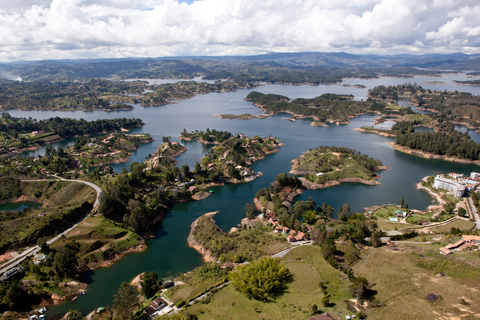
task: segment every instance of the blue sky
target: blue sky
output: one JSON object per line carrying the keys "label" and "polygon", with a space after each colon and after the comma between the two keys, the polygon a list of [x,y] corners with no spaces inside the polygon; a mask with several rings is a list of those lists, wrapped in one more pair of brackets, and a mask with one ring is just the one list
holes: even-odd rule
{"label": "blue sky", "polygon": [[480,1],[474,0],[229,0],[0,0],[0,61],[84,58],[145,57],[189,55],[247,55],[274,52],[337,52],[385,54],[410,53],[414,54],[463,52],[468,54],[480,52]]}

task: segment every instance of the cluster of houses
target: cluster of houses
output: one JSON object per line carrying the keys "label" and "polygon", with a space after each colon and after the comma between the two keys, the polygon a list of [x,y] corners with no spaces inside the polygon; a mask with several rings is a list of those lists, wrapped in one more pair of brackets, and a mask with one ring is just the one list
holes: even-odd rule
{"label": "cluster of houses", "polygon": [[269,222],[273,225],[275,226],[275,233],[278,235],[283,235],[281,234],[287,235],[287,240],[291,243],[299,241],[307,241],[308,239],[308,235],[303,232],[298,232],[298,234],[295,230],[291,230],[287,227],[284,227],[280,225],[278,219],[274,213],[266,213],[263,217]]}
{"label": "cluster of houses", "polygon": [[480,236],[472,235],[463,235],[461,240],[457,242],[440,248],[439,250],[441,255],[448,255],[454,252],[455,251],[459,252],[473,246],[480,248]]}
{"label": "cluster of houses", "polygon": [[462,174],[455,173],[451,173],[444,175],[436,175],[433,185],[433,188],[439,189],[443,189],[451,192],[457,197],[462,197],[466,195],[467,191],[473,191],[480,183],[480,173],[471,172],[470,176],[466,177]]}

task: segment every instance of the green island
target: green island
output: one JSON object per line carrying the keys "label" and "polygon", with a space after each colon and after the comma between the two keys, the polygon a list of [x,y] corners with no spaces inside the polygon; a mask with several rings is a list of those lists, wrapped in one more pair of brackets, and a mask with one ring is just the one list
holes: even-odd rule
{"label": "green island", "polygon": [[480,80],[470,80],[464,81],[454,80],[453,82],[458,84],[474,86],[480,86]]}
{"label": "green island", "polygon": [[113,81],[101,79],[92,79],[87,82],[69,81],[54,81],[38,80],[30,82],[21,82],[13,81],[0,83],[0,110],[18,109],[23,110],[58,110],[62,111],[81,110],[95,111],[96,110],[113,111],[134,109],[131,104],[139,104],[143,106],[153,106],[169,104],[170,100],[187,99],[191,98],[197,94],[202,94],[210,92],[223,92],[235,90],[239,88],[249,88],[257,85],[249,82],[217,81],[211,84],[206,82],[184,81],[174,83],[155,85],[150,85],[145,81]]}
{"label": "green island", "polygon": [[[244,180],[251,181],[261,175],[248,167],[253,162],[263,159],[266,155],[278,152],[278,148],[284,145],[279,140],[271,136],[263,138],[256,135],[253,138],[247,137],[242,134],[232,135],[232,133],[225,131],[218,131],[214,129],[203,131],[188,132],[185,128],[178,139],[190,141],[193,140],[198,140],[202,143],[209,144],[215,144],[206,155],[201,160],[201,167],[208,170],[211,182],[222,183],[230,181],[235,182]],[[203,174],[199,181],[203,181],[205,174]],[[198,169],[200,165],[197,165],[195,171],[199,171]]]}
{"label": "green island", "polygon": [[146,143],[154,141],[152,137],[148,134],[135,134],[113,133],[108,135],[102,136],[95,138],[83,137],[76,139],[75,144],[72,146],[65,149],[65,152],[69,155],[73,156],[81,165],[81,167],[98,166],[114,163],[119,163],[129,161],[130,151],[138,149],[140,143]]}
{"label": "green island", "polygon": [[[425,89],[415,84],[405,84],[394,86],[377,86],[369,91],[369,95],[371,99],[388,103],[396,104],[399,99],[409,99],[411,104],[416,105],[418,109],[426,110],[433,112],[430,114],[424,114],[422,119],[402,119],[410,122],[414,125],[421,125],[433,128],[438,131],[442,131],[442,126],[446,125],[450,122],[455,123],[462,123],[468,127],[475,128],[478,126],[476,121],[480,120],[480,112],[478,109],[480,102],[480,97],[465,92],[435,91]],[[416,113],[414,116],[420,116]]]}
{"label": "green island", "polygon": [[474,163],[480,165],[480,155],[478,152],[479,144],[473,141],[467,133],[463,134],[455,130],[448,132],[410,132],[397,136],[395,143],[390,143],[396,150],[429,158],[436,158],[450,161],[466,163]]}
{"label": "green island", "polygon": [[292,174],[305,176],[299,180],[309,189],[323,188],[343,182],[360,182],[365,184],[376,185],[380,184],[376,180],[380,177],[375,174],[376,171],[387,169],[380,161],[369,157],[349,148],[321,146],[315,149],[307,151],[300,157],[292,161],[293,163],[290,173]]}
{"label": "green island", "polygon": [[247,116],[243,115],[239,116],[229,114],[217,116],[226,119],[237,119],[247,120],[251,118],[263,118],[277,114],[281,112],[286,112],[292,114],[291,120],[306,118],[313,118],[312,126],[327,126],[327,123],[348,124],[350,119],[357,117],[368,112],[374,112],[383,116],[387,116],[393,114],[403,114],[413,113],[410,108],[396,107],[386,105],[386,104],[370,100],[364,102],[360,101],[354,101],[352,95],[340,95],[328,93],[312,99],[299,98],[292,101],[286,96],[271,94],[265,94],[254,91],[247,95],[246,100],[252,101],[256,106],[260,107],[265,114],[256,116],[251,115]]}
{"label": "green island", "polygon": [[117,119],[104,119],[89,121],[58,117],[42,120],[12,117],[7,113],[2,113],[0,120],[0,157],[4,157],[20,153],[24,151],[37,149],[46,144],[60,141],[64,139],[79,136],[118,131],[126,131],[144,125],[142,119],[129,119],[125,118]]}

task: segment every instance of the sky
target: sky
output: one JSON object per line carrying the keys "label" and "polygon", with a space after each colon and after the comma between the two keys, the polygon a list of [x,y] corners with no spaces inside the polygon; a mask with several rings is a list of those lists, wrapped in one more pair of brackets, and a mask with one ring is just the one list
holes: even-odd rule
{"label": "sky", "polygon": [[462,52],[468,54],[480,53],[480,1],[476,0],[0,0],[0,61],[5,62],[25,60],[182,56],[215,55],[249,55],[276,52],[345,52],[357,54],[417,54]]}

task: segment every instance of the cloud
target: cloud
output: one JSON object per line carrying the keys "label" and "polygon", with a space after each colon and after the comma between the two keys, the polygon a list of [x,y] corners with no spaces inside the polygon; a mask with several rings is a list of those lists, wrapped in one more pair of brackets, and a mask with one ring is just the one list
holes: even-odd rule
{"label": "cloud", "polygon": [[479,53],[480,7],[475,0],[245,0],[199,0],[189,4],[170,0],[0,0],[0,61],[69,58],[189,55],[255,54],[269,52],[314,51],[343,51],[355,53],[380,53],[384,54],[409,53],[458,52]]}

